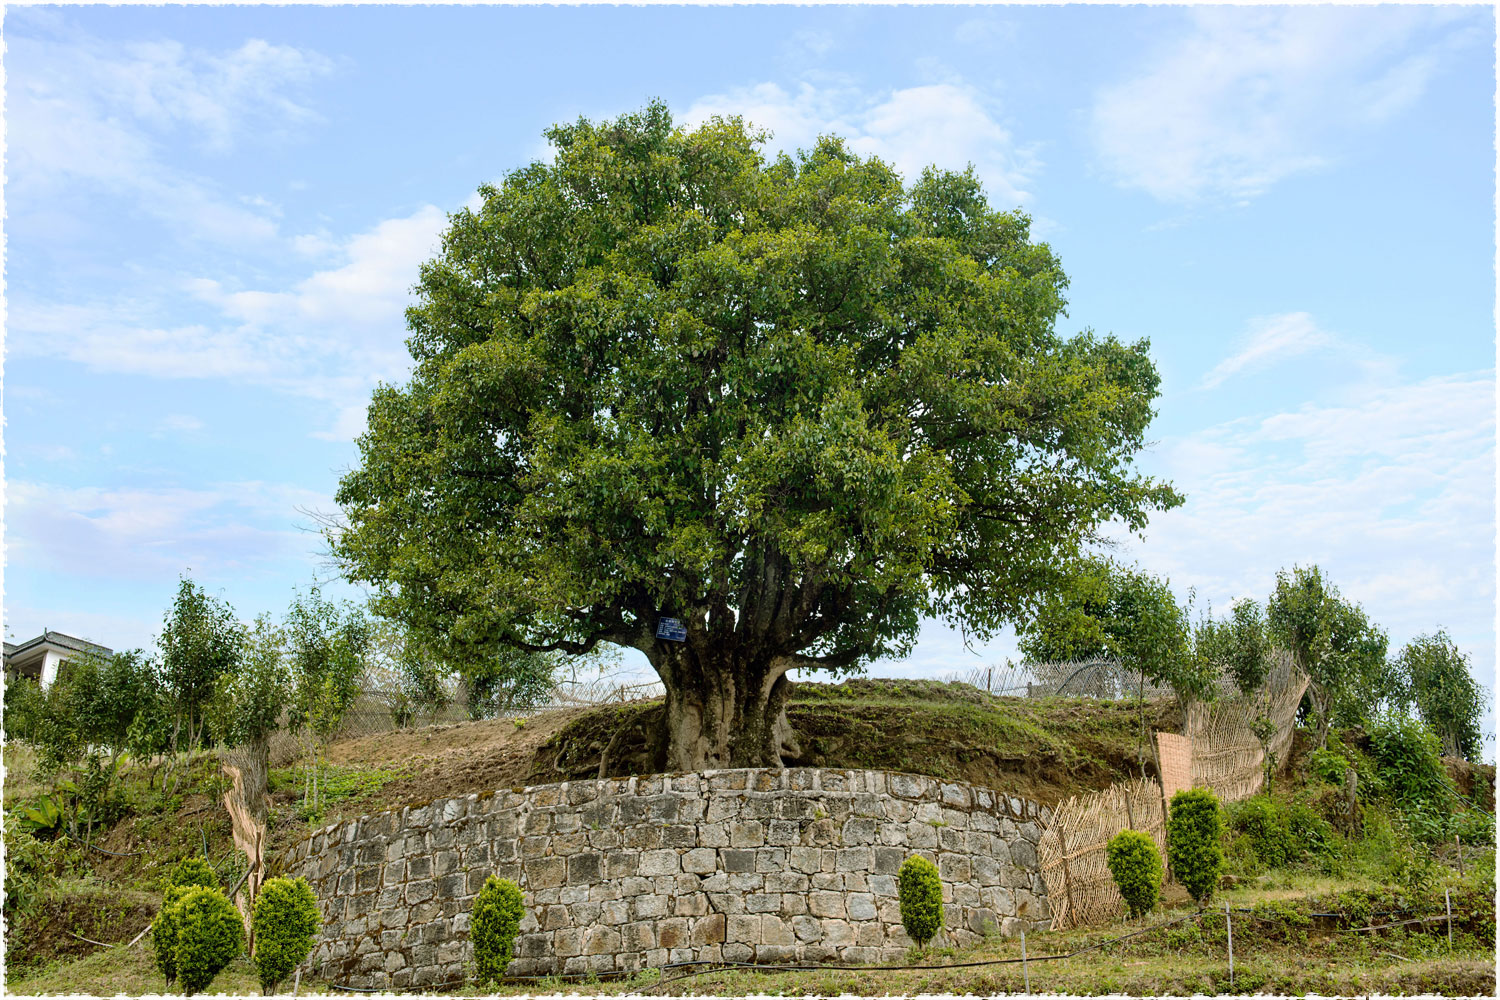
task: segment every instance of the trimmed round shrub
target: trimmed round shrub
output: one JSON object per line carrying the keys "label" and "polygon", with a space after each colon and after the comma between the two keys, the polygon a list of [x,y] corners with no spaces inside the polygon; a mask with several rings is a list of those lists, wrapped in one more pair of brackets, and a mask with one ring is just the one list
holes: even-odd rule
{"label": "trimmed round shrub", "polygon": [[1138,918],[1151,910],[1159,899],[1163,876],[1162,862],[1154,840],[1140,831],[1126,829],[1116,834],[1107,844],[1107,862],[1115,883],[1133,918]]}
{"label": "trimmed round shrub", "polygon": [[1201,906],[1211,897],[1218,883],[1223,863],[1221,840],[1224,827],[1222,811],[1216,795],[1210,789],[1201,787],[1178,792],[1172,799],[1168,824],[1168,852],[1173,871],[1193,899]]}
{"label": "trimmed round shrub", "polygon": [[244,949],[244,928],[241,915],[230,900],[220,890],[201,887],[188,888],[175,904],[179,922],[174,950],[177,976],[184,992],[189,995],[203,992],[215,978]]}
{"label": "trimmed round shrub", "polygon": [[513,882],[491,875],[475,898],[470,929],[476,983],[480,986],[501,981],[512,957],[514,941],[525,912],[522,892]]}
{"label": "trimmed round shrub", "polygon": [[170,884],[174,886],[198,886],[219,889],[221,885],[217,874],[209,862],[202,857],[194,856],[178,862],[171,871],[168,877]]}
{"label": "trimmed round shrub", "polygon": [[913,855],[902,864],[897,876],[900,911],[904,928],[911,939],[921,948],[943,927],[942,883],[937,867],[924,857]]}
{"label": "trimmed round shrub", "polygon": [[315,896],[303,877],[292,879],[280,877],[267,880],[261,887],[253,908],[252,925],[255,944],[253,958],[263,995],[269,995],[312,950],[314,937],[321,926],[322,921]]}
{"label": "trimmed round shrub", "polygon": [[180,923],[180,908],[176,905],[194,886],[169,885],[164,892],[163,904],[152,923],[150,933],[152,950],[156,966],[169,986],[177,979],[176,945]]}

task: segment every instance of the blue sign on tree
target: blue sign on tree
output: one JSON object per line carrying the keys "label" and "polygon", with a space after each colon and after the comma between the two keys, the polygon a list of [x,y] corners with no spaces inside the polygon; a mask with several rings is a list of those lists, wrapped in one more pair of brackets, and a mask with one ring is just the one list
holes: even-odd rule
{"label": "blue sign on tree", "polygon": [[681,642],[685,642],[687,635],[683,622],[679,619],[668,617],[661,617],[656,632],[657,638]]}

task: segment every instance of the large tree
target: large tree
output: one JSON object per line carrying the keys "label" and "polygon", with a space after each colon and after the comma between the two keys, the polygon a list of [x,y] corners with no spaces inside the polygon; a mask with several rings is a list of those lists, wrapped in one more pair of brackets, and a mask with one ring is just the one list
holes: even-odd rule
{"label": "large tree", "polygon": [[[1025,215],[991,209],[974,174],[927,170],[908,188],[890,166],[828,137],[796,156],[764,157],[763,138],[735,118],[683,129],[656,103],[612,122],[559,125],[546,133],[556,154],[481,189],[482,205],[454,213],[439,254],[422,267],[408,321],[415,369],[408,385],[379,387],[370,406],[361,462],[338,491],[348,524],[333,544],[350,577],[373,584],[379,613],[400,619],[455,663],[498,646],[581,654],[602,641],[641,649],[666,685],[664,764],[679,769],[777,764],[793,740],[784,715],[789,670],[854,671],[871,658],[907,652],[924,617],[941,616],[985,637],[1063,579],[1105,521],[1141,530],[1149,512],[1181,502],[1175,491],[1132,470],[1159,386],[1146,344],[1055,332],[1067,279],[1048,246],[1031,241]],[[680,619],[684,638],[657,638],[662,618]]]}

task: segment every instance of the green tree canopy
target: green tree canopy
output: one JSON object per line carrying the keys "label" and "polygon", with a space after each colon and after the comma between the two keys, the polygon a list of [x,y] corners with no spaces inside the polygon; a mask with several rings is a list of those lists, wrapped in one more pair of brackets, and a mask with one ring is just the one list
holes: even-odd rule
{"label": "green tree canopy", "polygon": [[185,745],[190,751],[196,747],[203,731],[204,713],[219,677],[238,668],[243,650],[243,629],[228,603],[212,597],[189,579],[183,578],[159,640],[166,693],[177,709],[173,732],[173,748],[178,749]]}
{"label": "green tree canopy", "polygon": [[1399,675],[1406,683],[1409,700],[1414,702],[1421,717],[1441,739],[1444,754],[1463,756],[1472,762],[1479,762],[1481,749],[1480,719],[1483,713],[1485,692],[1472,673],[1468,655],[1462,652],[1445,631],[1440,629],[1435,634],[1418,636],[1403,648],[1394,665]]}
{"label": "green tree canopy", "polygon": [[1336,587],[1326,579],[1317,566],[1278,572],[1276,587],[1267,605],[1268,628],[1274,640],[1292,653],[1296,665],[1309,675],[1309,694],[1318,720],[1320,748],[1326,746],[1327,734],[1336,713],[1350,722],[1366,718],[1383,702],[1395,695],[1386,663],[1387,634],[1370,620],[1359,606],[1343,599]]}
{"label": "green tree canopy", "polygon": [[[680,128],[660,103],[608,123],[581,121],[547,131],[556,157],[512,172],[473,209],[454,213],[438,256],[422,266],[408,320],[415,369],[409,383],[376,390],[358,464],[337,492],[348,523],[333,545],[350,578],[374,585],[376,613],[402,620],[455,664],[497,647],[582,653],[605,641],[642,650],[667,687],[666,734],[673,768],[775,763],[793,741],[783,713],[790,669],[844,671],[909,650],[924,616],[941,616],[983,636],[1029,612],[1038,596],[1065,578],[1106,521],[1141,530],[1149,512],[1180,503],[1177,493],[1133,470],[1160,381],[1145,344],[1056,332],[1068,281],[1049,247],[1031,240],[1026,216],[990,207],[974,174],[928,169],[908,187],[886,162],[858,156],[833,136],[794,156],[765,157],[761,136],[736,117]],[[683,621],[686,641],[656,638],[662,616]]]}
{"label": "green tree canopy", "polygon": [[1171,686],[1182,698],[1206,697],[1216,676],[1211,666],[1195,655],[1187,612],[1177,603],[1167,581],[1136,568],[1122,567],[1104,559],[1093,559],[1063,586],[1044,597],[1036,614],[1019,625],[1019,649],[1035,661],[1063,661],[1096,657],[1113,659],[1145,681]]}

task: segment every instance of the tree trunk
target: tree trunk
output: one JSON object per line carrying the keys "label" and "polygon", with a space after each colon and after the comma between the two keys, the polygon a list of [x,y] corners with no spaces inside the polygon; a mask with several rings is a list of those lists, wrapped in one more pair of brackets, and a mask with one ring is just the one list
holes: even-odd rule
{"label": "tree trunk", "polygon": [[683,643],[657,655],[655,665],[666,689],[664,724],[667,749],[666,768],[671,771],[694,771],[717,768],[781,767],[783,754],[795,756],[801,753],[784,712],[791,685],[785,675],[790,663],[780,658],[745,661],[733,655],[694,649]]}

